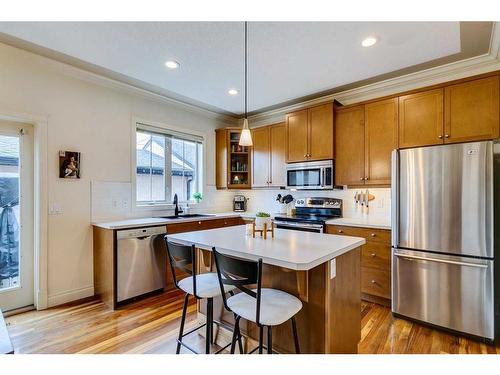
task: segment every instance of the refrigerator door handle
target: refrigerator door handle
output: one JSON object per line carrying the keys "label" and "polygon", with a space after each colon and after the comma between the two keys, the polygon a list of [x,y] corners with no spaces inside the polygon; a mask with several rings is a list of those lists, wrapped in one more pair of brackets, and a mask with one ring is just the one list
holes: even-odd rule
{"label": "refrigerator door handle", "polygon": [[399,157],[398,150],[393,150],[391,157],[391,179],[392,183],[391,188],[391,240],[393,247],[398,247],[399,241],[398,233],[399,229],[399,176]]}
{"label": "refrigerator door handle", "polygon": [[488,268],[488,265],[484,264],[472,263],[462,262],[456,261],[446,260],[435,258],[422,257],[418,256],[405,254],[401,254],[394,251],[394,255],[398,257],[410,260],[421,260],[435,262],[440,263],[451,264],[460,266],[464,266],[480,268]]}

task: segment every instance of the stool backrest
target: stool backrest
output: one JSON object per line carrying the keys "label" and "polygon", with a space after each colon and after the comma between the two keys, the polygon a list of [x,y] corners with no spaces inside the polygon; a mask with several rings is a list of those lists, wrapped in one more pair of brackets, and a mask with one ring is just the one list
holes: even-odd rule
{"label": "stool backrest", "polygon": [[194,245],[184,245],[170,241],[166,236],[164,237],[170,266],[173,277],[174,285],[180,290],[176,274],[176,269],[188,274],[192,276],[193,284],[193,295],[198,298],[196,291],[196,253]]}
{"label": "stool backrest", "polygon": [[[220,287],[224,305],[227,310],[231,311],[227,304],[226,295],[224,285],[230,285],[235,287],[242,292],[256,299],[256,323],[259,325],[261,297],[262,263],[262,258],[257,261],[253,261],[225,255],[217,251],[214,246],[213,250]],[[257,284],[257,292],[255,292],[251,289],[248,286]]]}

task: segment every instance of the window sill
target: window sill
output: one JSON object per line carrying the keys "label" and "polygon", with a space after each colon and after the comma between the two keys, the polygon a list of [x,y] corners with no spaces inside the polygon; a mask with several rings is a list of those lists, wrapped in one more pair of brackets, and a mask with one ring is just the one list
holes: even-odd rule
{"label": "window sill", "polygon": [[[135,203],[134,208],[134,209],[139,211],[152,210],[156,211],[163,210],[171,210],[175,209],[175,205],[170,203],[160,204],[141,204]],[[185,202],[178,202],[179,207],[185,208],[187,204],[188,208],[192,208],[196,207],[199,203],[192,201],[194,202],[188,201],[189,202],[183,201]]]}

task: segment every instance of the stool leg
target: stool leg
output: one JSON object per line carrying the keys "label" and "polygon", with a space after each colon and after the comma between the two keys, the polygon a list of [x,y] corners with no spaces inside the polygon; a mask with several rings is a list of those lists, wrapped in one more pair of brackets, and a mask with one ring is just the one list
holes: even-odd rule
{"label": "stool leg", "polygon": [[292,324],[292,328],[293,332],[294,340],[296,354],[300,354],[300,348],[298,336],[297,331],[296,322],[295,317],[292,317],[291,320]]}
{"label": "stool leg", "polygon": [[263,326],[260,327],[259,336],[259,354],[262,354],[263,352]]}
{"label": "stool leg", "polygon": [[267,328],[267,354],[272,354],[272,328],[273,327],[269,326]]}
{"label": "stool leg", "polygon": [[179,354],[181,346],[180,341],[182,341],[182,337],[184,328],[185,321],[187,309],[188,304],[189,294],[186,293],[185,296],[184,301],[182,314],[180,328],[178,337],[178,341],[176,350],[176,354]]}
{"label": "stool leg", "polygon": [[212,311],[213,307],[212,304],[213,300],[210,298],[207,299],[206,312],[206,354],[210,354],[210,346],[212,338]]}
{"label": "stool leg", "polygon": [[242,337],[239,326],[238,327],[238,338],[239,352],[240,354],[244,354],[243,346],[242,341]]}
{"label": "stool leg", "polygon": [[233,354],[235,353],[235,348],[237,339],[239,335],[239,324],[240,316],[235,315],[235,325],[234,327],[232,339],[230,353]]}

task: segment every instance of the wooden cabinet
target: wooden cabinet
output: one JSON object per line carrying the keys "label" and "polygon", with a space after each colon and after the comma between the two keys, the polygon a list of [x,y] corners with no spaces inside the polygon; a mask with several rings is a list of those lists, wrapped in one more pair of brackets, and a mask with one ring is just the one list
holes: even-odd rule
{"label": "wooden cabinet", "polygon": [[397,98],[394,98],[359,106],[337,109],[335,125],[336,173],[336,184],[353,186],[366,185],[390,185],[391,179],[391,151],[397,147],[397,119],[398,113]]}
{"label": "wooden cabinet", "polygon": [[252,131],[253,147],[252,158],[252,188],[273,187],[277,187],[286,186],[286,173],[285,150],[285,123],[278,124],[257,128]]}
{"label": "wooden cabinet", "polygon": [[444,143],[452,143],[500,138],[499,109],[499,76],[494,76],[487,78],[471,81],[449,86],[445,88],[445,115],[444,138]]}
{"label": "wooden cabinet", "polygon": [[335,126],[335,149],[336,153],[335,164],[335,185],[354,185],[363,184],[364,178],[364,106],[359,106],[336,111]]}
{"label": "wooden cabinet", "polygon": [[281,123],[270,126],[270,150],[271,155],[270,160],[271,164],[270,173],[270,185],[276,187],[286,186],[286,157],[285,153],[286,149],[286,142],[285,123]]}
{"label": "wooden cabinet", "polygon": [[236,128],[227,128],[225,129],[216,129],[216,185],[217,189],[247,189],[251,187],[251,157],[252,147],[239,146],[239,140],[242,129]]}
{"label": "wooden cabinet", "polygon": [[404,148],[442,144],[444,135],[443,132],[444,118],[443,114],[444,98],[443,89],[436,89],[403,96],[399,97],[399,148]]}
{"label": "wooden cabinet", "polygon": [[228,133],[226,129],[216,129],[216,153],[215,157],[216,183],[216,189],[223,189],[227,188],[228,178],[227,168],[228,152],[227,147],[228,141],[227,137]]}
{"label": "wooden cabinet", "polygon": [[314,107],[308,109],[309,141],[308,160],[310,161],[332,159],[334,154],[333,151],[334,146],[333,105],[330,103]]}
{"label": "wooden cabinet", "polygon": [[332,159],[334,154],[333,145],[333,104],[329,103],[321,105],[287,114],[286,117],[286,158],[287,162],[296,162],[320,160]]}
{"label": "wooden cabinet", "polygon": [[362,298],[366,300],[372,301],[386,305],[390,305],[391,293],[391,230],[343,226],[337,225],[327,225],[325,233],[361,237],[366,239],[366,244],[362,246],[361,265],[361,286]]}
{"label": "wooden cabinet", "polygon": [[252,130],[253,149],[252,158],[252,166],[253,170],[252,177],[252,187],[268,187],[270,183],[270,131],[269,127],[263,127]]}
{"label": "wooden cabinet", "polygon": [[425,91],[399,97],[399,148],[415,147],[444,144],[495,139],[500,137],[499,100],[499,76],[494,76],[485,78],[464,82],[437,89]]}
{"label": "wooden cabinet", "polygon": [[186,232],[202,230],[220,228],[230,226],[241,225],[245,223],[241,217],[232,217],[230,218],[225,218],[193,221],[173,223],[171,224],[167,224],[167,235],[170,234]]}
{"label": "wooden cabinet", "polygon": [[287,162],[298,162],[307,160],[308,150],[308,113],[307,109],[295,112],[286,115],[286,140],[287,150],[286,158]]}
{"label": "wooden cabinet", "polygon": [[390,185],[391,181],[391,151],[397,148],[397,132],[398,110],[398,99],[396,98],[376,102],[365,105],[365,185]]}

